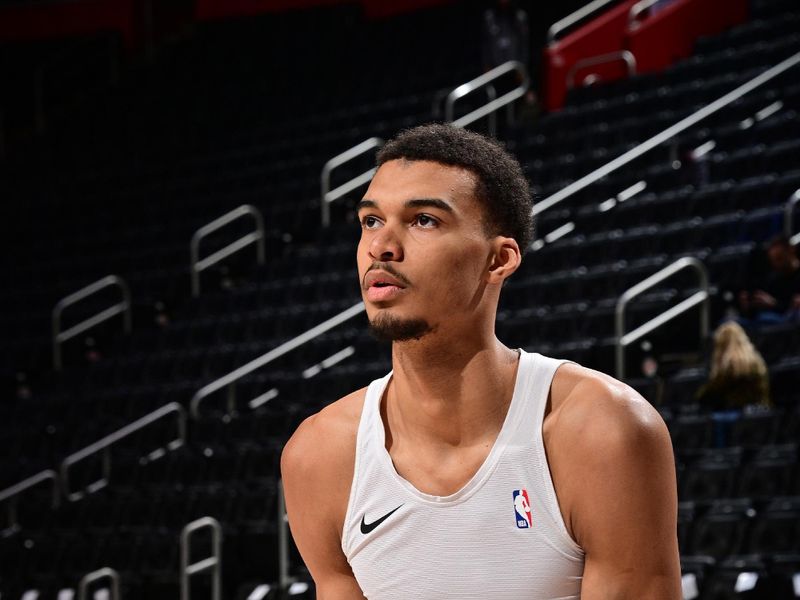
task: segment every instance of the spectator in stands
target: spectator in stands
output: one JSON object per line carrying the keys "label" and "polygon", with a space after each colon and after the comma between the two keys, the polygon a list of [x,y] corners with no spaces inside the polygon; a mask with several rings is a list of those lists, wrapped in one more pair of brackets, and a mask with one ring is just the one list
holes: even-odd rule
{"label": "spectator in stands", "polygon": [[739,297],[739,306],[743,319],[739,320],[744,324],[757,323],[779,323],[800,318],[800,260],[795,249],[785,235],[777,235],[766,245],[768,272],[753,284],[751,288],[740,292]]}
{"label": "spectator in stands", "polygon": [[506,347],[495,335],[496,312],[503,284],[516,272],[533,236],[531,193],[518,162],[495,141],[453,125],[427,125],[405,131],[380,149],[377,171],[357,211],[362,230],[357,253],[358,274],[371,331],[392,344],[392,372],[330,405],[301,424],[283,451],[281,466],[288,517],[296,544],[312,575],[320,598],[344,600],[503,598],[646,598],[650,600],[678,600],[680,593],[675,470],[669,433],[655,409],[625,384],[576,364]]}
{"label": "spectator in stands", "polygon": [[714,411],[735,410],[754,405],[769,406],[769,378],[765,362],[740,325],[734,321],[729,321],[718,327],[714,334],[714,344],[708,381],[698,391],[696,397],[700,403]]}

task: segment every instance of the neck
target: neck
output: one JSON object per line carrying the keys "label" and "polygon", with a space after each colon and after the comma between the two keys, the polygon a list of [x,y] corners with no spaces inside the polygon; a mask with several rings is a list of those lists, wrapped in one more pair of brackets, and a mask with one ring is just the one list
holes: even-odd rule
{"label": "neck", "polygon": [[455,446],[468,445],[481,442],[485,438],[495,436],[501,427],[513,394],[518,358],[517,353],[500,343],[491,331],[489,335],[462,335],[445,337],[436,332],[412,342],[394,343],[392,353],[394,374],[387,395],[384,417],[393,431],[417,442]]}

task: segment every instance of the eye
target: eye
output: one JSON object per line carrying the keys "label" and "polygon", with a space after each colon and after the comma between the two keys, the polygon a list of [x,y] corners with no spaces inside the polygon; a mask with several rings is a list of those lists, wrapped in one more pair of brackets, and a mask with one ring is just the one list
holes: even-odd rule
{"label": "eye", "polygon": [[374,229],[378,227],[381,221],[376,217],[371,215],[367,215],[361,219],[362,228],[367,229]]}
{"label": "eye", "polygon": [[433,217],[429,215],[423,213],[415,216],[414,223],[418,226],[424,228],[433,228],[438,225],[438,221]]}

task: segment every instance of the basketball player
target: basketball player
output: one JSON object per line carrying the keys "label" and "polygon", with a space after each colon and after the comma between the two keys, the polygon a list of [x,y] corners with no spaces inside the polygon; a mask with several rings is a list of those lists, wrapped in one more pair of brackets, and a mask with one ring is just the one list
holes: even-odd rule
{"label": "basketball player", "polygon": [[391,340],[393,372],[332,404],[300,425],[282,453],[282,471],[289,521],[297,545],[315,581],[319,600],[564,599],[677,599],[681,597],[676,525],[676,480],[669,434],[656,411],[629,387],[601,373],[574,364],[508,348],[494,336],[495,316],[502,285],[517,269],[532,235],[530,192],[518,162],[495,143],[475,133],[445,125],[427,125],[404,132],[379,151],[377,172],[357,210],[363,231],[357,252],[358,272],[371,329],[379,338]]}

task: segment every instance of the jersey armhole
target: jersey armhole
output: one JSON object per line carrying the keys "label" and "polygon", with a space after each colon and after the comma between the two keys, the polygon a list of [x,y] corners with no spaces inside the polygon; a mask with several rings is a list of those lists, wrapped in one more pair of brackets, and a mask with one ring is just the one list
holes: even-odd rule
{"label": "jersey armhole", "polygon": [[341,536],[341,548],[346,558],[348,558],[349,536],[350,526],[355,500],[357,496],[359,480],[358,476],[361,458],[361,446],[363,442],[363,437],[362,424],[369,394],[369,387],[365,392],[364,402],[357,432],[356,439],[353,472],[348,499],[347,506],[343,522]]}
{"label": "jersey armhole", "polygon": [[[579,556],[585,555],[585,551],[571,535],[566,525],[550,468],[547,450],[544,441],[544,433],[543,429],[544,421],[544,414],[539,416],[538,431],[538,442],[540,446],[541,455],[544,467],[540,469],[543,491],[554,513],[552,516],[555,522],[559,534],[571,549]],[[556,376],[557,372],[563,365],[568,363],[575,364],[572,361],[564,360],[558,364],[553,372],[552,378],[548,390],[548,399],[552,389],[552,383]]]}

